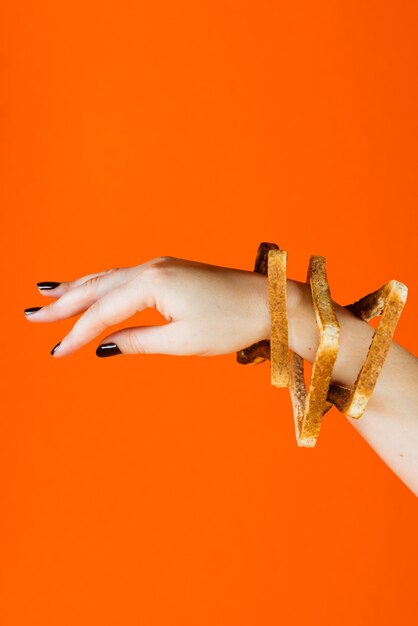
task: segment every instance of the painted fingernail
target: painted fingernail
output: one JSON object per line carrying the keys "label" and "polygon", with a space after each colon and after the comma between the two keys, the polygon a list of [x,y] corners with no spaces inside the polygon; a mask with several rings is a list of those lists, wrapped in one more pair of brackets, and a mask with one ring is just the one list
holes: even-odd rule
{"label": "painted fingernail", "polygon": [[60,285],[61,284],[60,282],[48,281],[37,282],[37,287],[41,290],[48,290],[53,289]]}
{"label": "painted fingernail", "polygon": [[27,308],[24,310],[24,314],[27,315],[29,315],[39,310],[44,307],[37,306],[39,307],[33,307]]}
{"label": "painted fingernail", "polygon": [[106,343],[108,344],[103,344],[98,346],[96,350],[96,355],[99,357],[106,357],[121,354],[121,351],[115,343]]}
{"label": "painted fingernail", "polygon": [[61,342],[60,342],[56,344],[51,351],[50,354],[53,355],[57,349]]}

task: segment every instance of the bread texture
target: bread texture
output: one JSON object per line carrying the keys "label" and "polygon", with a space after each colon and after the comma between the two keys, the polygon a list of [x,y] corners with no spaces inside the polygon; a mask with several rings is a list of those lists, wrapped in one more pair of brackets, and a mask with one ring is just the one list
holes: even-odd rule
{"label": "bread texture", "polygon": [[310,286],[319,336],[319,342],[312,368],[311,378],[307,394],[304,381],[304,363],[302,358],[294,353],[290,355],[289,361],[293,369],[290,379],[289,388],[293,407],[297,445],[305,447],[314,447],[318,437],[326,407],[327,397],[333,369],[338,353],[340,328],[331,298],[326,272],[326,261],[324,256],[310,256],[307,281]]}
{"label": "bread texture", "polygon": [[363,320],[368,321],[376,316],[381,315],[381,319],[375,331],[364,363],[358,375],[352,390],[336,385],[331,385],[329,390],[328,399],[344,414],[353,418],[360,418],[364,412],[375,386],[391,344],[396,327],[406,301],[408,290],[404,284],[395,280],[391,280],[379,289],[365,296],[356,302],[345,307]]}
{"label": "bread texture", "polygon": [[[247,365],[258,364],[270,359],[270,340],[265,339],[258,342],[238,351],[236,354],[236,359],[239,364]],[[280,248],[277,244],[269,242],[260,242],[257,252],[253,271],[268,276],[268,256],[269,250],[279,250]]]}
{"label": "bread texture", "polygon": [[287,252],[275,249],[271,249],[268,253],[268,296],[271,324],[270,357],[271,384],[280,388],[287,387],[289,382],[288,361],[288,325],[287,308],[286,285],[286,270]]}
{"label": "bread texture", "polygon": [[312,367],[311,379],[307,391],[305,383],[303,358],[288,348],[288,326],[286,292],[286,276],[287,252],[281,250],[277,244],[269,242],[261,242],[257,252],[254,271],[268,276],[268,294],[271,323],[270,340],[265,339],[237,352],[237,362],[241,364],[258,364],[270,359],[270,379],[273,386],[288,387],[292,403],[296,438],[299,447],[315,447],[320,432],[323,416],[334,406],[341,412],[353,418],[361,417],[372,394],[391,344],[392,338],[407,298],[407,287],[399,281],[391,280],[379,289],[344,307],[363,320],[368,321],[378,315],[382,316],[371,342],[367,356],[352,389],[331,383],[332,372],[338,354],[340,330],[331,295],[326,273],[326,260],[324,256],[311,255],[306,280],[310,287],[319,337],[318,347]]}

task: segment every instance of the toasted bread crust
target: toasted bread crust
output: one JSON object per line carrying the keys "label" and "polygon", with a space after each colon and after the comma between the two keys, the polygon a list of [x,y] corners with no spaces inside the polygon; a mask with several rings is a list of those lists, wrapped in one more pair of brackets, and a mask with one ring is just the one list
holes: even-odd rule
{"label": "toasted bread crust", "polygon": [[358,316],[367,321],[378,315],[382,315],[380,322],[374,333],[365,361],[358,375],[352,391],[337,385],[331,385],[328,399],[343,413],[352,418],[360,418],[364,412],[375,386],[391,344],[396,327],[406,301],[408,290],[404,284],[395,280],[391,280],[373,293],[367,295],[358,301],[345,307]]}
{"label": "toasted bread crust", "polygon": [[273,243],[263,241],[258,248],[254,271],[268,276],[268,292],[271,321],[271,339],[258,342],[236,353],[239,364],[257,364],[270,359],[271,384],[278,387],[288,386],[293,408],[297,445],[305,447],[314,447],[320,432],[323,416],[335,405],[342,413],[355,418],[361,417],[372,394],[391,344],[394,332],[407,298],[407,286],[393,279],[377,290],[344,307],[366,322],[378,315],[383,315],[373,336],[367,356],[354,385],[353,389],[330,383],[333,369],[338,353],[340,331],[327,280],[324,257],[312,255],[309,264],[307,280],[311,290],[319,336],[318,348],[313,365],[308,391],[305,385],[303,359],[288,348],[288,328],[286,294],[286,271],[287,253]]}
{"label": "toasted bread crust", "polygon": [[304,408],[304,412],[300,424],[300,429],[297,436],[299,446],[301,440],[309,440],[316,443],[320,430],[333,369],[338,353],[340,328],[331,298],[325,267],[326,261],[323,256],[311,256],[309,266],[307,281],[310,285],[319,335],[319,343],[312,369],[311,378]]}
{"label": "toasted bread crust", "polygon": [[288,372],[288,328],[287,309],[286,286],[286,268],[287,252],[275,249],[271,249],[268,253],[268,295],[271,324],[270,357],[271,365],[271,384],[280,388],[288,386],[289,377]]}
{"label": "toasted bread crust", "polygon": [[[252,345],[240,350],[236,354],[237,362],[244,365],[253,364],[259,364],[270,359],[270,340],[262,340]],[[279,246],[277,244],[269,242],[260,242],[257,252],[253,271],[268,276],[268,256],[269,250],[279,250]]]}

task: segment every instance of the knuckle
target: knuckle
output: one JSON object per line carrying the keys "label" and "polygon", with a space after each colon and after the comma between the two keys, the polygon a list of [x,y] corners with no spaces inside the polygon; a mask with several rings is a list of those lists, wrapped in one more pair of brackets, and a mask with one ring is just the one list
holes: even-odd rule
{"label": "knuckle", "polygon": [[44,309],[51,320],[57,319],[55,320],[61,319],[62,316],[65,315],[69,305],[71,305],[72,299],[71,291],[67,291],[59,297],[55,302],[49,303]]}
{"label": "knuckle", "polygon": [[152,265],[157,266],[162,266],[166,265],[171,264],[174,262],[175,258],[171,256],[167,255],[164,255],[156,257],[152,260]]}
{"label": "knuckle", "polygon": [[60,301],[58,300],[54,302],[52,302],[42,307],[42,314],[48,318],[48,320],[53,321],[58,320],[60,319],[58,303]]}
{"label": "knuckle", "polygon": [[145,346],[141,340],[139,335],[135,333],[131,333],[126,337],[127,347],[129,352],[137,354],[146,354]]}
{"label": "knuckle", "polygon": [[154,284],[158,280],[162,279],[168,272],[169,268],[167,265],[159,264],[151,265],[145,269],[143,273],[141,278],[142,280],[146,279],[151,280]]}
{"label": "knuckle", "polygon": [[104,327],[110,325],[106,319],[105,311],[103,305],[102,301],[99,299],[92,304],[86,311],[85,315],[89,318],[93,318],[96,325],[98,323]]}
{"label": "knuckle", "polygon": [[99,276],[94,276],[89,279],[82,284],[81,287],[85,290],[90,290],[95,291],[98,287],[99,286],[101,277]]}
{"label": "knuckle", "polygon": [[158,280],[169,274],[174,266],[175,258],[173,257],[164,255],[155,257],[143,264],[137,266],[135,267],[139,270],[136,277],[141,281],[149,282],[153,284]]}
{"label": "knuckle", "polygon": [[153,280],[155,278],[171,275],[175,267],[176,258],[171,256],[160,256],[153,259],[148,266],[144,271],[145,275],[152,276]]}
{"label": "knuckle", "polygon": [[91,315],[97,317],[102,317],[103,313],[103,309],[102,305],[101,300],[97,300],[91,305],[90,306],[88,310],[90,314]]}
{"label": "knuckle", "polygon": [[83,287],[83,288],[92,286],[96,287],[100,281],[102,277],[112,273],[117,272],[120,268],[116,267],[101,271],[93,275],[89,274],[72,281],[69,281],[67,284],[68,288],[73,289],[79,287]]}
{"label": "knuckle", "polygon": [[[127,268],[116,267],[112,267],[112,268],[106,270],[101,274],[104,276],[111,274],[117,273]],[[98,276],[100,279],[100,274]]]}
{"label": "knuckle", "polygon": [[70,285],[72,291],[80,290],[89,292],[97,289],[99,282],[99,276],[93,276],[88,278],[84,277],[72,282]]}

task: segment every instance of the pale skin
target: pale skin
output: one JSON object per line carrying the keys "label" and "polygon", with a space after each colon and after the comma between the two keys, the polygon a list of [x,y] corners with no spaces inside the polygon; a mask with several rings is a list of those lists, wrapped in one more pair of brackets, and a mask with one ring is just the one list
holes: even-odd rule
{"label": "pale skin", "polygon": [[[161,325],[128,327],[109,334],[99,344],[115,343],[122,354],[158,354],[212,356],[232,353],[264,339],[270,339],[270,320],[267,277],[255,272],[214,265],[164,255],[135,266],[116,268],[86,275],[73,281],[62,282],[55,288],[39,292],[45,296],[54,297],[53,301],[26,316],[32,322],[52,322],[82,314],[62,340],[52,356],[56,358],[66,357],[89,343],[109,328],[148,308],[155,308],[169,322]],[[346,418],[414,494],[418,496],[418,359],[393,340],[371,398],[361,419]],[[373,327],[333,301],[340,326],[340,345],[331,381],[348,387],[353,385],[366,356],[374,331]],[[289,347],[309,362],[313,362],[318,344],[318,334],[309,285],[288,278],[287,283],[287,302]]]}

